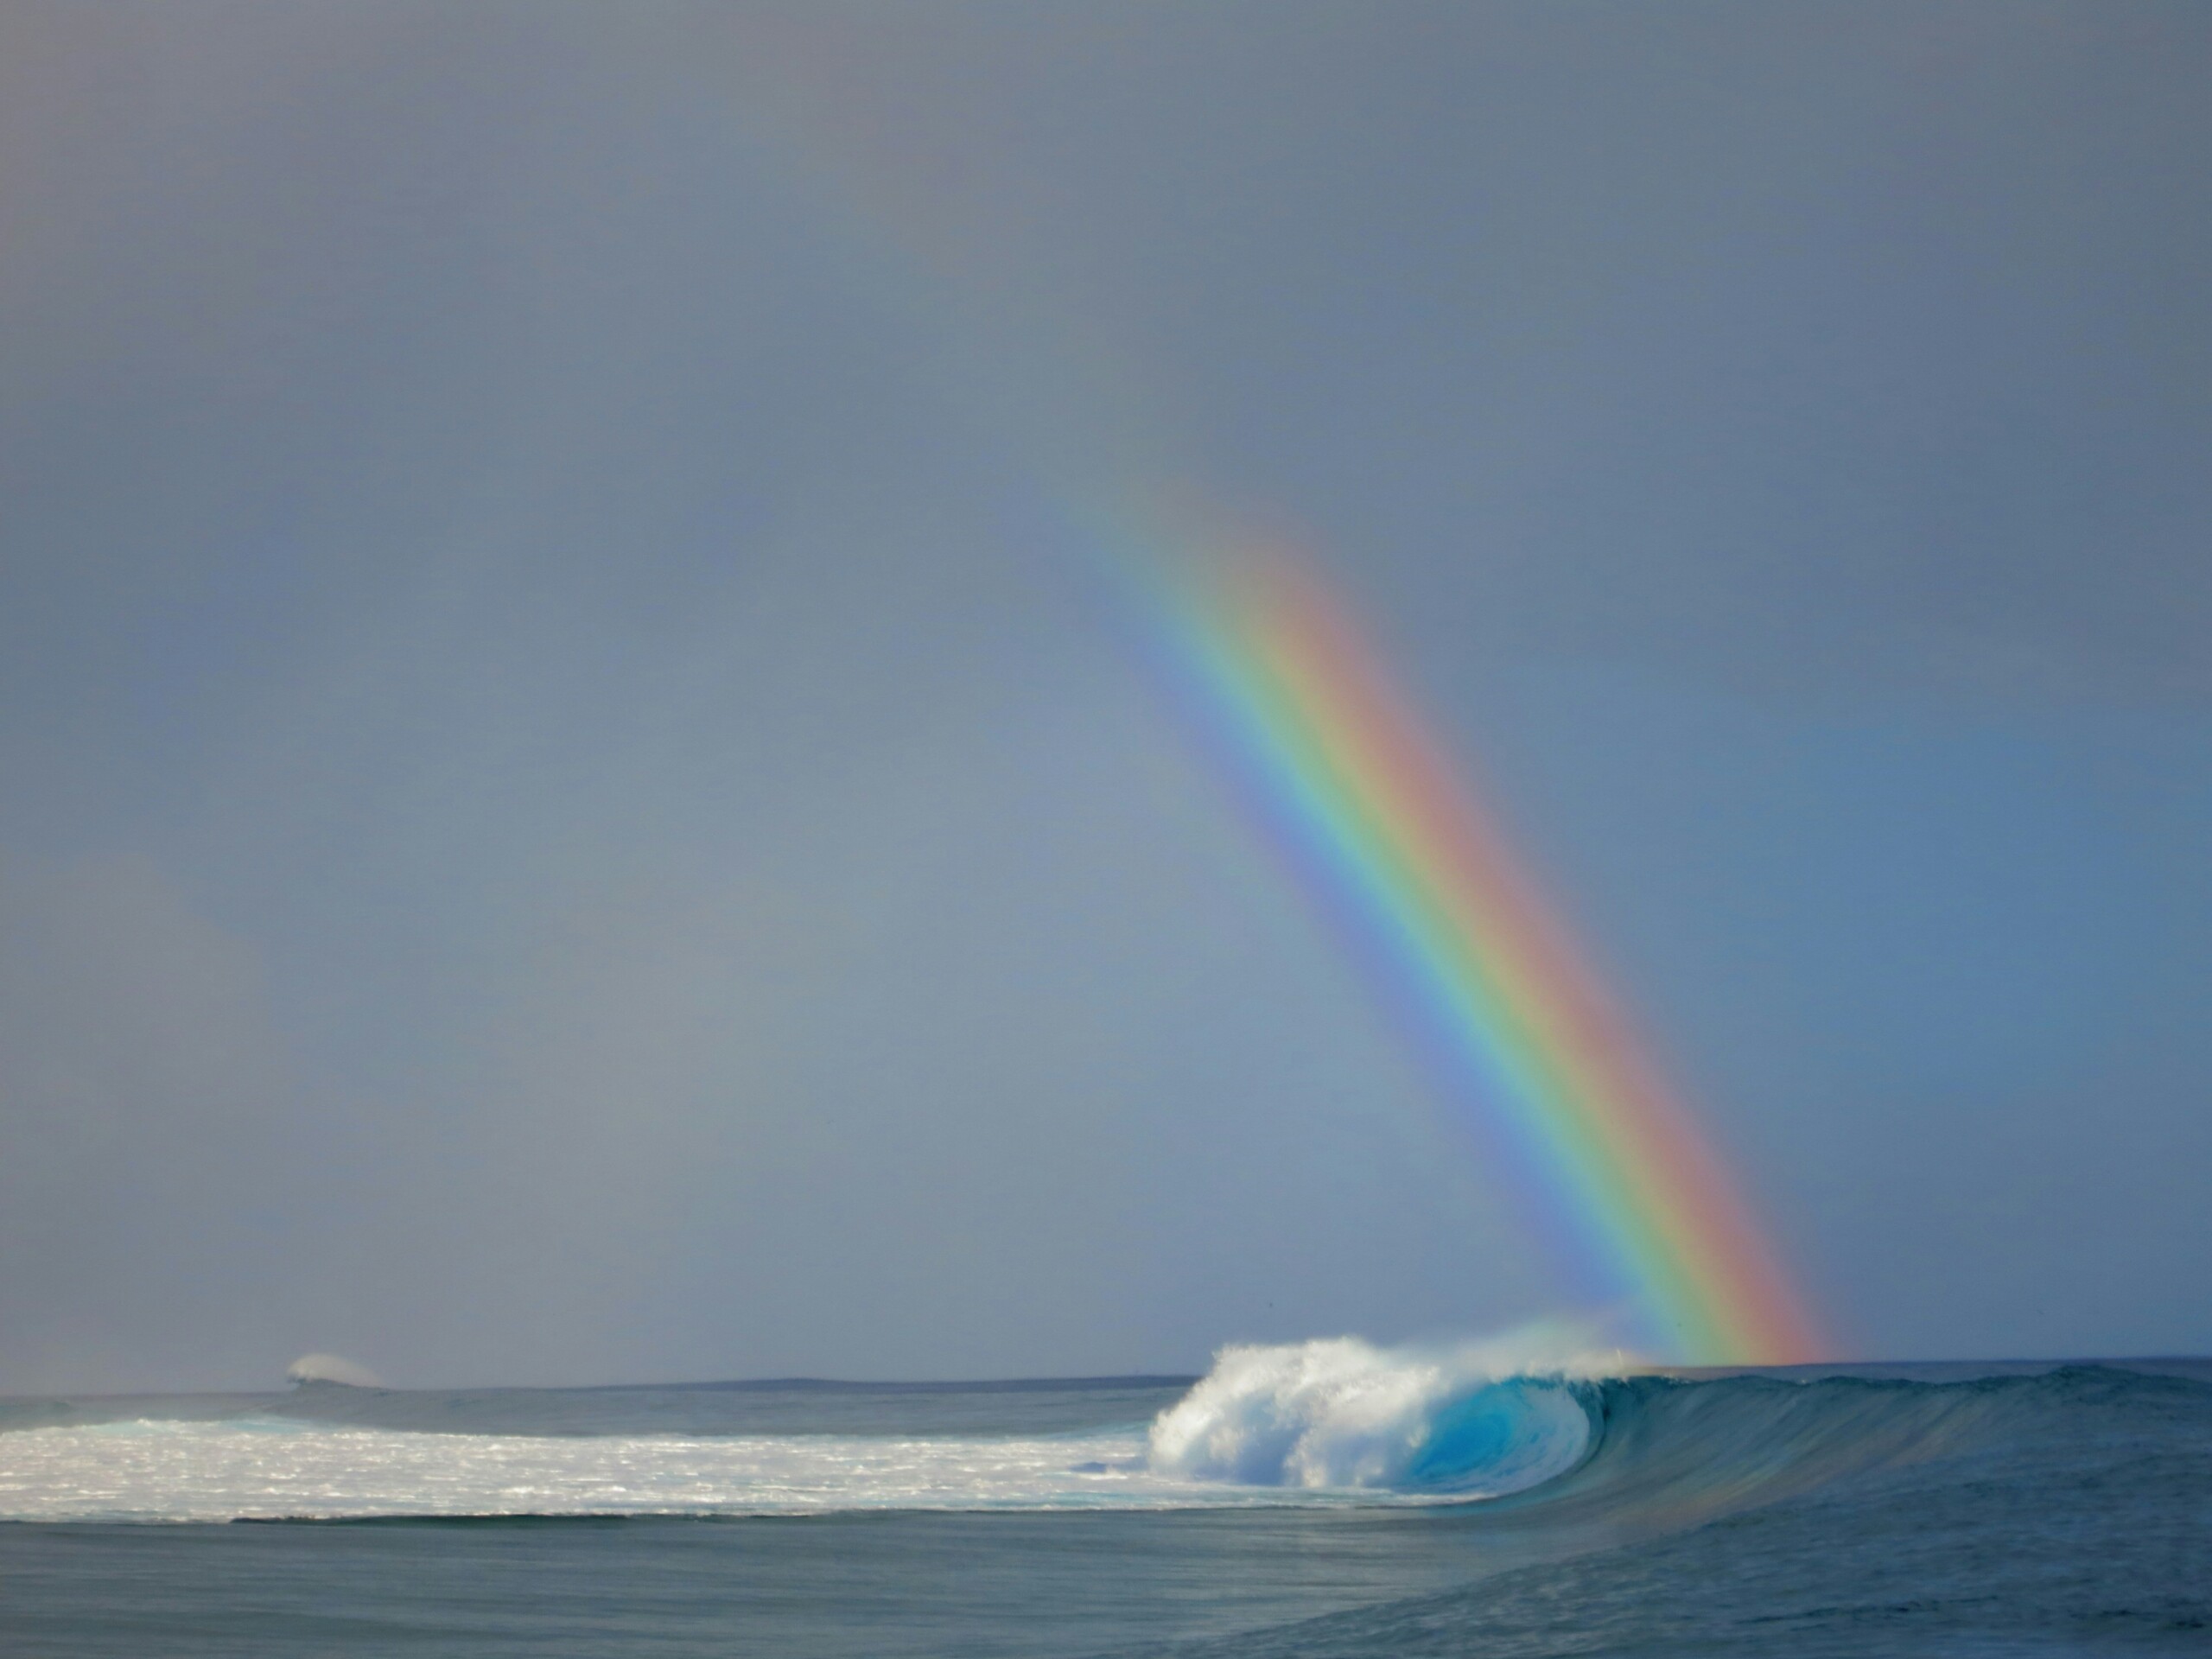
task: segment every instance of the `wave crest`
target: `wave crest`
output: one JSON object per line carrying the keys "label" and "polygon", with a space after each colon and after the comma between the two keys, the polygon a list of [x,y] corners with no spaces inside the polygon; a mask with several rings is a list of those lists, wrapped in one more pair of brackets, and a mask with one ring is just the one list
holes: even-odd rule
{"label": "wave crest", "polygon": [[328,1384],[362,1389],[382,1389],[382,1380],[366,1367],[335,1354],[315,1352],[302,1356],[289,1366],[286,1376],[295,1385]]}
{"label": "wave crest", "polygon": [[1270,1346],[1232,1346],[1220,1351],[1211,1372],[1151,1426],[1147,1462],[1153,1472],[1188,1479],[1270,1486],[1433,1491],[1476,1497],[1522,1491],[1573,1469],[1588,1456],[1596,1436],[1595,1420],[1569,1363],[1541,1367],[1494,1348],[1385,1349],[1351,1337]]}

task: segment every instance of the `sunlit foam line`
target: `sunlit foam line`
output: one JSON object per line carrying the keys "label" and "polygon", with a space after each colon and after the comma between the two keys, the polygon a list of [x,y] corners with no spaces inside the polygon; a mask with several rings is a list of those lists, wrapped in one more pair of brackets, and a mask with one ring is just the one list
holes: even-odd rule
{"label": "sunlit foam line", "polygon": [[1212,591],[1185,588],[1170,601],[1181,649],[1245,758],[1241,765],[1332,911],[1366,936],[1397,998],[1412,997],[1447,1035],[1467,1087],[1456,1091],[1506,1119],[1576,1237],[1608,1261],[1648,1309],[1657,1339],[1687,1358],[1764,1362],[1810,1357],[1822,1345],[1730,1184],[1516,866],[1356,636],[1340,605],[1280,559],[1245,563]]}

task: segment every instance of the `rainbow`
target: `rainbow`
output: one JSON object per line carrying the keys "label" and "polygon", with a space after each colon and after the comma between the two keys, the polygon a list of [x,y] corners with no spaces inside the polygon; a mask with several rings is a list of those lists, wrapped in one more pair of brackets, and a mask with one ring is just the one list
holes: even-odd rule
{"label": "rainbow", "polygon": [[1536,1176],[1524,1198],[1586,1276],[1634,1300],[1646,1338],[1678,1360],[1713,1363],[1780,1363],[1817,1357],[1824,1343],[1720,1163],[1668,1089],[1530,880],[1387,677],[1341,601],[1313,575],[1279,554],[1241,557],[1202,580],[1168,578],[1158,585],[1174,665],[1275,839],[1394,998],[1415,1020],[1446,1092]]}
{"label": "rainbow", "polygon": [[[1076,475],[1046,484],[1048,540],[1069,528],[1111,601],[1141,588],[1142,637],[1165,640],[1167,674],[1194,705],[1261,822],[1416,1035],[1447,1098],[1532,1178],[1516,1183],[1529,1221],[1595,1289],[1632,1296],[1652,1344],[1685,1360],[1766,1364],[1819,1357],[1827,1344],[1728,1177],[1502,838],[1385,676],[1340,601],[1284,556],[1241,558],[1210,580],[1191,580],[1188,550],[1223,538],[1159,532],[1191,527],[1180,512],[1116,511],[1093,489],[1098,457],[1085,443]],[[779,61],[777,85],[818,93],[797,107],[757,101],[753,117],[780,121],[872,240],[887,240],[898,265],[990,299],[990,333],[1007,328],[1007,285],[960,245],[951,221],[926,211],[928,182],[898,176],[902,151],[859,152],[850,141],[874,124],[808,117],[803,105],[836,113],[845,102],[798,36]],[[1113,504],[1125,509],[1159,499],[1139,488]]]}

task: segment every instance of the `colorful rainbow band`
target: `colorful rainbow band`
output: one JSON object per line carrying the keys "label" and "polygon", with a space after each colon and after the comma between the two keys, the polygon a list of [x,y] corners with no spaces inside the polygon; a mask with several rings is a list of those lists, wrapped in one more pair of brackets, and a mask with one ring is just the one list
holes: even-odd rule
{"label": "colorful rainbow band", "polygon": [[1529,878],[1388,680],[1339,602],[1313,575],[1274,556],[1244,558],[1213,582],[1170,583],[1164,603],[1178,659],[1281,839],[1295,846],[1319,899],[1361,936],[1357,943],[1421,1009],[1455,1096],[1475,1103],[1539,1176],[1535,1185],[1599,1278],[1633,1295],[1651,1342],[1681,1360],[1770,1364],[1815,1357],[1824,1344],[1721,1165],[1668,1089]]}

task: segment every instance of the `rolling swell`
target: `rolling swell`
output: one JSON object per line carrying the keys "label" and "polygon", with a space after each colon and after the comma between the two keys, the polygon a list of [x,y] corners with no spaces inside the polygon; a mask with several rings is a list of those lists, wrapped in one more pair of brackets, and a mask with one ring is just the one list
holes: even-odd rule
{"label": "rolling swell", "polygon": [[1610,1539],[1656,1535],[1869,1477],[2031,1445],[2090,1414],[2212,1412],[2212,1378],[2094,1364],[2020,1367],[1947,1376],[1862,1373],[1579,1376],[1567,1370],[1503,1370],[1478,1351],[1388,1351],[1351,1340],[1224,1350],[1213,1370],[1151,1427],[1147,1462],[1154,1472],[1185,1480],[1457,1501],[1473,1525],[1573,1536],[1587,1529]]}
{"label": "rolling swell", "polygon": [[1467,1545],[1468,1580],[1460,1586],[1218,1638],[1141,1650],[1189,1659],[1315,1659],[1469,1654],[1542,1659],[1570,1654],[1825,1655],[2208,1651],[2212,1639],[2212,1362],[2085,1364],[1973,1376],[1632,1377],[1594,1385],[1603,1433],[1582,1465],[1541,1486],[1437,1515]]}
{"label": "rolling swell", "polygon": [[1653,1375],[1604,1380],[1586,1387],[1595,1424],[1591,1453],[1575,1467],[1536,1489],[1499,1499],[1499,1505],[1541,1508],[1548,1523],[1601,1519],[1610,1527],[1641,1533],[1673,1530],[1721,1515],[1797,1497],[1860,1478],[2031,1444],[2089,1413],[2151,1412],[2174,1402],[2212,1412],[2212,1389],[2201,1380],[2148,1375],[2119,1367],[2082,1365],[1944,1381],[1835,1374],[1808,1377],[1756,1374],[1699,1378]]}
{"label": "rolling swell", "polygon": [[1153,1424],[1147,1462],[1154,1471],[1186,1479],[1295,1489],[1357,1489],[1603,1512],[1615,1522],[1645,1516],[1664,1525],[1803,1491],[1860,1471],[1941,1454],[1977,1434],[2003,1433],[2006,1417],[2108,1373],[2092,1367],[1944,1382],[1848,1375],[1605,1376],[1479,1349],[1388,1349],[1345,1338],[1223,1350],[1213,1370]]}

